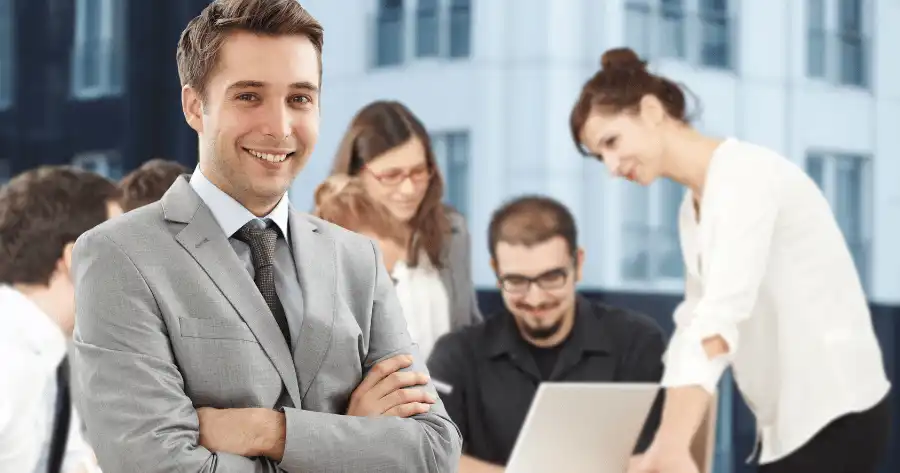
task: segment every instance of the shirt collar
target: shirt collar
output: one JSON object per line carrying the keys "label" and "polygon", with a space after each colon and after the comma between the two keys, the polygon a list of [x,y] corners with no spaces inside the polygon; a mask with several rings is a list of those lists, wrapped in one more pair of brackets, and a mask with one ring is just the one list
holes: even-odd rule
{"label": "shirt collar", "polygon": [[[247,223],[258,218],[246,208],[232,197],[223,191],[206,178],[198,165],[190,178],[190,183],[192,187],[210,210],[227,237],[231,236]],[[290,202],[286,192],[272,212],[263,218],[269,218],[276,224],[286,239],[290,236],[288,223]]]}
{"label": "shirt collar", "polygon": [[54,368],[62,361],[66,352],[66,338],[59,326],[30,299],[19,291],[8,285],[0,285],[0,311],[4,314],[5,324],[3,329],[6,335],[11,337],[7,340],[35,354],[47,362],[48,366]]}
{"label": "shirt collar", "polygon": [[[566,350],[572,350],[582,353],[586,352],[611,354],[614,350],[614,344],[601,318],[612,308],[594,302],[579,294],[576,298],[576,312],[572,330],[566,341]],[[500,332],[491,337],[492,341],[487,353],[490,358],[505,354],[510,354],[527,349],[527,341],[521,336],[512,314],[505,307],[503,312],[496,316],[504,318],[501,324]]]}

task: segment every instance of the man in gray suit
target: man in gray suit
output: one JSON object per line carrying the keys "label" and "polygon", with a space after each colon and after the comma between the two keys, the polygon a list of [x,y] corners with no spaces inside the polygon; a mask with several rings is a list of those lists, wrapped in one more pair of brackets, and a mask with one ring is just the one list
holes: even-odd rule
{"label": "man in gray suit", "polygon": [[178,66],[183,86],[182,105],[187,122],[199,135],[199,166],[190,177],[180,177],[160,201],[135,210],[84,235],[74,246],[77,316],[75,365],[79,398],[88,433],[104,472],[456,472],[461,446],[460,437],[428,379],[423,360],[418,358],[380,253],[372,241],[292,209],[286,191],[311,154],[318,137],[322,28],[295,0],[215,0],[186,27],[178,46]]}

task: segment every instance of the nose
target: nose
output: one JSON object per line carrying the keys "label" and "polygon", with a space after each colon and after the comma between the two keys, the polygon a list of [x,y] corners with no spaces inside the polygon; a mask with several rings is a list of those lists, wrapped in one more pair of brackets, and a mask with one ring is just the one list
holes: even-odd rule
{"label": "nose", "polygon": [[406,196],[413,195],[416,189],[414,184],[409,176],[406,176],[400,184],[398,188],[399,193]]}
{"label": "nose", "polygon": [[615,154],[611,154],[604,153],[603,160],[607,167],[610,173],[616,176],[621,176],[621,159]]}
{"label": "nose", "polygon": [[532,282],[524,296],[524,302],[532,306],[536,306],[543,302],[545,295],[544,290],[539,287],[537,283]]}
{"label": "nose", "polygon": [[270,105],[264,109],[264,114],[261,131],[265,134],[271,136],[277,140],[281,141],[288,137],[292,134],[292,116],[284,103],[270,103]]}

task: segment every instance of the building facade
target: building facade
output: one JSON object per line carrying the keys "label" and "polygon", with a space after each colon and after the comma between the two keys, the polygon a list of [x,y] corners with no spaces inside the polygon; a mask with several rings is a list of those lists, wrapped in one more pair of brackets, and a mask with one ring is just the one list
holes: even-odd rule
{"label": "building facade", "polygon": [[[805,168],[823,189],[851,248],[871,300],[877,329],[894,379],[894,340],[900,315],[900,188],[900,137],[893,129],[900,121],[900,64],[889,56],[890,45],[900,42],[900,33],[890,26],[900,21],[900,4],[891,0],[553,0],[365,0],[352,10],[329,0],[303,1],[326,27],[322,133],[314,158],[294,186],[293,201],[311,206],[311,190],[327,173],[338,142],[355,111],[374,99],[396,99],[411,107],[436,137],[436,148],[448,186],[447,200],[466,215],[473,235],[474,277],[486,310],[500,303],[489,264],[486,231],[491,214],[505,199],[524,193],[546,193],[568,204],[578,219],[587,256],[583,289],[608,301],[647,311],[671,330],[670,315],[683,289],[683,267],[678,244],[676,210],[682,194],[681,188],[665,180],[646,188],[610,178],[602,164],[582,158],[575,150],[568,127],[568,114],[584,81],[599,67],[599,58],[605,49],[626,44],[650,60],[651,69],[681,82],[695,96],[695,125],[707,133],[750,140],[778,150]],[[751,452],[754,433],[752,417],[727,384],[723,383],[717,462],[719,473],[747,471],[743,460]],[[893,462],[886,471],[899,469]]]}
{"label": "building facade", "polygon": [[196,137],[186,125],[179,107],[180,91],[175,64],[175,49],[180,33],[187,21],[198,13],[207,2],[203,0],[156,0],[149,2],[118,0],[0,0],[0,182],[20,171],[41,164],[74,164],[98,171],[115,178],[154,156],[177,159],[187,164],[196,162]]}

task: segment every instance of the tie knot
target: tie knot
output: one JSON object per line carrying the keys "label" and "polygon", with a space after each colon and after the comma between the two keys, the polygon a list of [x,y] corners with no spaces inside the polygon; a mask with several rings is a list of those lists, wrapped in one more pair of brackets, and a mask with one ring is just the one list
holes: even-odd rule
{"label": "tie knot", "polygon": [[274,257],[275,246],[278,236],[278,230],[270,219],[263,221],[255,219],[242,226],[234,235],[237,239],[246,243],[250,246],[254,265],[258,269],[263,266],[271,265]]}

